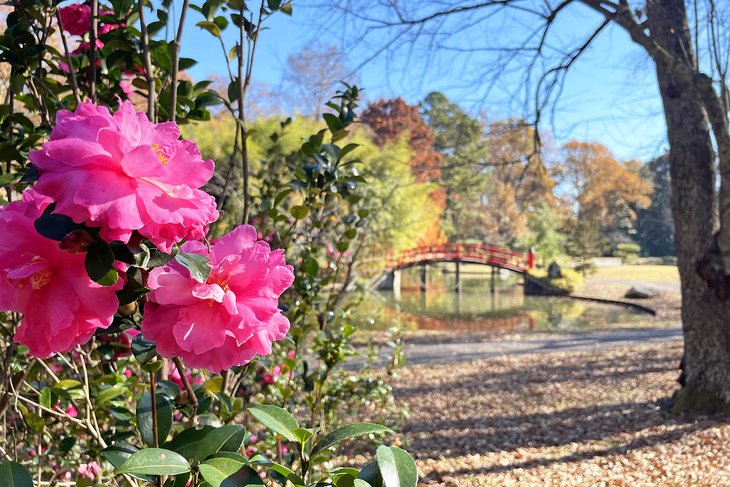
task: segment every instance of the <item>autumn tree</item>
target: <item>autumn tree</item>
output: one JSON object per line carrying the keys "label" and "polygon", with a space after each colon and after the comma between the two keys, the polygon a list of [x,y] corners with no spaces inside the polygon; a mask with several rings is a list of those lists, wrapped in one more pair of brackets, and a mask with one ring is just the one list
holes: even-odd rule
{"label": "autumn tree", "polygon": [[421,107],[421,114],[423,119],[433,132],[433,148],[443,159],[440,170],[439,184],[444,191],[445,205],[442,227],[450,241],[478,240],[484,242],[492,240],[492,236],[484,220],[490,212],[483,198],[489,187],[489,177],[486,163],[488,154],[483,136],[483,127],[481,123],[467,114],[456,104],[450,101],[441,93],[433,92],[426,97]]}
{"label": "autumn tree", "polygon": [[[511,93],[526,106],[531,120],[539,124],[548,110],[559,99],[564,80],[590,49],[594,40],[612,28],[622,30],[647,55],[655,69],[667,127],[677,255],[682,287],[682,317],[685,351],[683,386],[672,404],[675,411],[730,411],[730,336],[727,319],[730,314],[730,130],[727,76],[728,27],[717,14],[717,2],[691,2],[683,0],[457,0],[453,2],[400,0],[374,5],[364,0],[331,0],[352,22],[347,27],[361,26],[349,32],[361,42],[378,39],[377,49],[387,51],[389,46],[414,50],[423,45],[430,53],[422,59],[433,60],[432,53],[440,48],[449,55],[449,67],[453,70],[454,58],[463,52],[468,60],[469,73],[477,73],[477,88],[494,86],[497,78],[505,73],[521,73]],[[586,20],[571,26],[571,36],[562,36],[552,27],[570,11],[580,13]],[[485,53],[486,63],[475,67],[469,54],[477,51]],[[457,36],[470,39],[468,46],[454,41]],[[478,43],[480,38],[490,42],[486,47]]]}
{"label": "autumn tree", "polygon": [[608,148],[598,143],[572,141],[563,145],[564,159],[563,166],[564,176],[568,184],[572,185],[573,197],[578,206],[576,217],[581,220],[586,220],[597,223],[604,236],[611,229],[620,226],[631,228],[636,218],[636,208],[648,208],[651,202],[652,185],[647,181],[642,179],[638,171],[639,167],[633,162],[622,163],[618,162]]}
{"label": "autumn tree", "polygon": [[524,212],[532,212],[544,202],[551,206],[556,206],[556,199],[553,191],[556,183],[544,158],[547,148],[546,144],[541,153],[536,151],[535,144],[536,131],[534,127],[519,119],[511,119],[503,121],[494,121],[488,125],[487,136],[490,155],[490,162],[499,181],[514,188],[515,193],[514,198],[519,209]]}
{"label": "autumn tree", "polygon": [[[372,130],[375,143],[382,146],[402,139],[406,140],[411,150],[411,158],[409,162],[412,173],[418,182],[437,182],[441,175],[442,156],[434,150],[434,134],[430,127],[423,122],[418,106],[408,104],[401,98],[371,102],[361,116],[361,121]],[[442,188],[434,187],[430,193],[432,206],[432,211],[440,217],[443,213],[446,202],[446,197]],[[439,243],[445,239],[440,223],[429,228],[426,235],[416,244],[425,245]]]}
{"label": "autumn tree", "polygon": [[410,163],[413,171],[417,178],[422,181],[436,181],[440,175],[442,156],[434,150],[435,139],[432,129],[423,121],[417,105],[409,105],[401,98],[387,100],[383,99],[369,104],[361,116],[361,121],[373,130],[375,143],[382,146],[401,137],[406,137],[413,153]]}

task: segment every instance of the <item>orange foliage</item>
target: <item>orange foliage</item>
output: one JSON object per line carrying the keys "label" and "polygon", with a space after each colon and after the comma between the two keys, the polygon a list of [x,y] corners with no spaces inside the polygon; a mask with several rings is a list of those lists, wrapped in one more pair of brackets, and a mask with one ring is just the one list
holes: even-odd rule
{"label": "orange foliage", "polygon": [[489,148],[491,158],[497,166],[495,170],[496,178],[501,182],[515,187],[515,202],[522,211],[528,211],[534,209],[539,203],[546,202],[555,208],[556,200],[553,191],[556,183],[549,173],[540,155],[535,152],[535,128],[515,118],[504,121],[499,121],[491,123],[488,128]]}
{"label": "orange foliage", "polygon": [[[435,223],[435,224],[428,228],[424,235],[418,240],[418,246],[436,245],[447,242],[447,238],[441,227],[439,218]],[[428,196],[432,199],[434,213],[442,215],[446,207],[446,195],[445,190],[441,188],[437,188],[430,192]]]}
{"label": "orange foliage", "polygon": [[653,189],[650,182],[641,179],[638,173],[639,164],[636,160],[623,163],[616,160],[608,148],[598,143],[572,141],[564,144],[566,176],[573,184],[579,206],[578,218],[587,219],[597,222],[605,228],[612,225],[617,214],[621,211],[626,211],[635,219],[634,208],[639,207],[648,207],[651,203],[651,196]]}
{"label": "orange foliage", "polygon": [[[401,98],[371,102],[361,116],[361,120],[373,130],[375,143],[381,146],[397,140],[406,135],[412,155],[409,163],[413,174],[419,182],[437,181],[441,174],[442,156],[433,149],[434,139],[433,131],[423,122],[417,105],[409,105]],[[447,239],[441,227],[440,220],[447,203],[444,189],[434,189],[430,194],[434,213],[438,214],[439,218],[433,226],[427,229],[419,240],[417,245],[432,245],[446,242]]]}
{"label": "orange foliage", "polygon": [[422,119],[417,105],[409,105],[401,98],[387,100],[380,100],[374,103],[370,103],[361,116],[362,121],[374,131],[374,141],[381,146],[398,139],[406,133],[409,145],[412,151],[412,156],[410,163],[413,173],[420,182],[435,181],[440,175],[440,168],[442,161],[441,155],[433,150],[434,135],[430,127],[426,125]]}

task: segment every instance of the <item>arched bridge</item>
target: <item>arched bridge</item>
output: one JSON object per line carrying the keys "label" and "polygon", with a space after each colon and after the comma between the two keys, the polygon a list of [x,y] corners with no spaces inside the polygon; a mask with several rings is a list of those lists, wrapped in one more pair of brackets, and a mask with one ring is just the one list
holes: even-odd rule
{"label": "arched bridge", "polygon": [[416,266],[421,266],[421,290],[425,292],[428,285],[428,264],[443,262],[452,262],[456,264],[455,271],[456,285],[455,290],[459,290],[461,286],[461,280],[460,263],[467,263],[487,265],[492,267],[490,286],[491,292],[495,291],[495,277],[497,268],[505,269],[525,275],[534,266],[535,256],[533,250],[526,253],[484,244],[446,243],[440,245],[419,247],[401,253],[398,257],[388,259],[386,273],[373,283],[374,287],[383,290],[393,290],[399,296],[401,283],[400,269]]}
{"label": "arched bridge", "polygon": [[481,244],[455,243],[445,243],[440,245],[420,247],[408,250],[402,253],[396,258],[388,260],[388,270],[395,270],[422,264],[427,264],[441,262],[457,262],[481,264],[499,268],[503,268],[514,272],[525,273],[534,266],[535,254],[531,251],[526,253],[489,245]]}

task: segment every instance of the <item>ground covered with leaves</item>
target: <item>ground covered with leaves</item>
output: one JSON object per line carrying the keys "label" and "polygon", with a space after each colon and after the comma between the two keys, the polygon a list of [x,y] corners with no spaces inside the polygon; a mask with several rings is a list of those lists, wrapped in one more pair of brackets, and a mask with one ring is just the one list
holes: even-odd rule
{"label": "ground covered with leaves", "polygon": [[514,356],[447,365],[409,367],[402,370],[394,383],[396,398],[409,406],[411,413],[402,430],[407,447],[418,459],[425,485],[461,486],[518,485],[609,485],[643,486],[656,485],[730,485],[730,424],[719,418],[684,418],[670,415],[662,409],[677,386],[678,366],[681,354],[681,341],[667,343],[607,349],[596,351]]}

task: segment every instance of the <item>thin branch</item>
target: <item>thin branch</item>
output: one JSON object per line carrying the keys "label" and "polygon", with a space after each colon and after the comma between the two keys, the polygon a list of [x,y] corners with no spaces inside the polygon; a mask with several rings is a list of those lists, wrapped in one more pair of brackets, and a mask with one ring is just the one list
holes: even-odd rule
{"label": "thin branch", "polygon": [[138,10],[139,14],[142,38],[143,54],[143,58],[145,65],[145,75],[147,83],[148,93],[147,97],[148,105],[147,115],[150,121],[154,123],[156,120],[155,112],[156,108],[156,94],[155,81],[152,75],[153,69],[150,52],[148,31],[146,22],[144,9],[145,9],[144,1],[140,0],[138,3]]}
{"label": "thin branch", "polygon": [[250,83],[252,73],[255,54],[265,10],[264,7],[264,0],[262,0],[259,10],[259,15],[256,27],[250,42],[250,51],[249,55],[245,61],[245,76],[244,73],[244,47],[246,34],[243,21],[244,19],[244,6],[242,5],[239,12],[242,22],[239,28],[238,69],[238,98],[239,123],[241,134],[241,150],[243,185],[243,205],[242,224],[247,224],[249,219],[250,209],[249,157],[247,143],[248,134],[247,132],[245,114],[245,98],[247,89]]}
{"label": "thin branch", "polygon": [[182,361],[179,357],[175,357],[173,360],[181,378],[184,387],[189,397],[191,404],[192,412],[190,418],[191,423],[193,423],[196,415],[199,404],[197,398],[193,389],[187,377],[185,367]]}
{"label": "thin branch", "polygon": [[81,103],[81,100],[79,92],[75,69],[72,62],[65,34],[61,17],[58,9],[56,12],[56,17],[59,28],[59,32],[64,50],[64,54],[69,71],[72,87],[72,91],[77,103],[77,105]]}
{"label": "thin branch", "polygon": [[171,91],[168,120],[174,122],[176,118],[177,104],[177,89],[179,66],[179,53],[182,40],[183,31],[186,14],[189,6],[189,0],[184,0],[176,37],[173,43],[173,55],[172,66]]}
{"label": "thin branch", "polygon": [[90,18],[90,34],[89,73],[90,97],[93,103],[96,103],[97,99],[96,92],[96,82],[97,68],[96,64],[97,58],[97,48],[96,43],[98,35],[98,10],[99,12],[98,0],[90,0],[91,13]]}
{"label": "thin branch", "polygon": [[152,422],[153,432],[153,445],[156,449],[159,447],[158,428],[157,400],[156,395],[156,372],[150,372],[150,385],[151,407]]}

